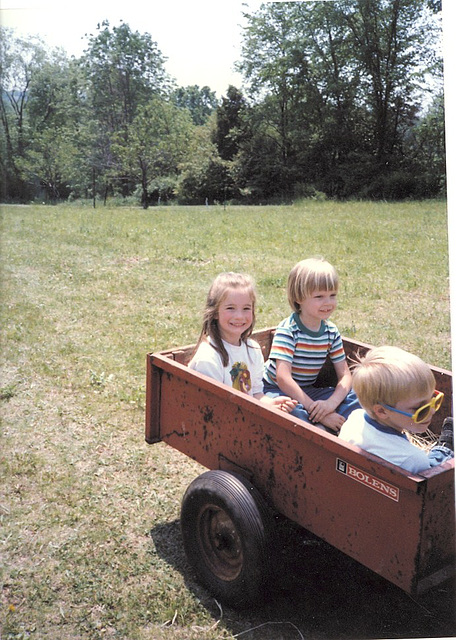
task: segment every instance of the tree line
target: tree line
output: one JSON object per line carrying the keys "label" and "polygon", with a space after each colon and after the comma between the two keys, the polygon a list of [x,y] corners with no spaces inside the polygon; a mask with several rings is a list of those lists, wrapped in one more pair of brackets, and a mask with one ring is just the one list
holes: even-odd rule
{"label": "tree line", "polygon": [[209,87],[178,87],[166,71],[166,59],[149,34],[132,31],[126,22],[114,27],[105,20],[93,35],[87,35],[87,46],[81,58],[69,57],[62,49],[50,50],[38,38],[23,39],[3,28],[0,49],[1,95],[1,134],[0,200],[15,202],[76,199],[106,200],[113,196],[134,198],[144,206],[171,200],[187,204],[221,201],[264,203],[306,197],[394,199],[442,196],[445,192],[443,61],[439,45],[441,38],[441,8],[439,0],[333,0],[329,2],[267,2],[254,12],[246,12],[238,70],[243,74],[243,90],[230,85],[220,101]]}

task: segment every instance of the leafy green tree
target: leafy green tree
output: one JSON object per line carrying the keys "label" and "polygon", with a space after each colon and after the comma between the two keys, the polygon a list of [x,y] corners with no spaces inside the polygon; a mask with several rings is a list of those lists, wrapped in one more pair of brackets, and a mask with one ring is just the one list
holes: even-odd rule
{"label": "leafy green tree", "polygon": [[218,102],[215,92],[210,90],[209,86],[203,86],[201,89],[197,84],[185,87],[179,87],[172,92],[172,99],[178,107],[188,109],[192,117],[193,123],[198,126],[203,125],[214,110],[216,109]]}
{"label": "leafy green tree", "polygon": [[48,128],[39,133],[35,132],[33,144],[25,156],[20,162],[23,173],[28,176],[30,182],[40,186],[46,194],[46,198],[52,201],[67,198],[71,191],[70,181],[72,173],[72,166],[77,150],[68,136],[65,128]]}
{"label": "leafy green tree", "polygon": [[81,174],[88,172],[85,159],[89,153],[87,145],[84,145],[84,132],[89,115],[84,97],[84,87],[78,63],[73,59],[69,60],[63,51],[56,50],[34,74],[29,93],[27,107],[27,118],[30,144],[22,163],[23,170],[39,182],[51,199],[66,198],[70,193],[74,194],[81,186]]}
{"label": "leafy green tree", "polygon": [[[245,76],[249,97],[253,100],[257,121],[255,150],[264,156],[254,163],[257,169],[279,163],[277,190],[290,192],[290,182],[311,182],[335,195],[349,196],[381,172],[387,173],[401,165],[405,138],[415,122],[420,106],[421,86],[426,72],[435,62],[435,46],[439,32],[426,0],[333,0],[329,2],[288,2],[263,4],[257,12],[246,16],[248,23],[244,36],[240,69]],[[252,170],[252,159],[244,148],[241,154]],[[356,183],[350,176],[357,167]],[[265,144],[259,144],[259,136],[265,136]]]}
{"label": "leafy green tree", "polygon": [[244,135],[244,124],[243,113],[247,108],[247,103],[241,92],[235,86],[229,85],[226,96],[222,97],[221,103],[216,110],[216,127],[213,138],[221,158],[228,161],[232,160],[239,150],[239,145]]}
{"label": "leafy green tree", "polygon": [[408,179],[413,181],[413,194],[419,197],[427,197],[431,195],[445,196],[446,187],[446,172],[445,133],[444,120],[445,116],[443,91],[436,96],[426,111],[411,130],[404,143],[404,154],[407,162],[403,172],[407,171]]}
{"label": "leafy green tree", "polygon": [[180,164],[180,174],[176,190],[179,202],[186,204],[197,204],[219,202],[238,197],[239,193],[235,187],[231,172],[231,164],[221,158],[213,141],[214,127],[214,121],[210,120],[206,125],[195,128],[193,135],[189,143],[186,156]]}
{"label": "leafy green tree", "polygon": [[419,109],[419,80],[433,56],[433,50],[429,36],[432,32],[430,21],[426,19],[428,12],[426,3],[419,0],[359,0],[355,3],[344,0],[339,3],[340,18],[349,26],[349,40],[356,54],[355,62],[360,78],[360,86],[359,98],[363,100],[372,118],[372,129],[374,136],[374,152],[380,164],[389,158],[401,144],[401,131],[412,123]]}
{"label": "leafy green tree", "polygon": [[164,59],[156,44],[148,33],[133,32],[125,22],[111,28],[108,21],[104,21],[98,27],[98,34],[88,36],[88,46],[81,60],[88,82],[89,99],[95,117],[110,131],[125,131],[136,115],[138,108],[155,95],[164,95],[170,88],[170,79],[164,68]]}
{"label": "leafy green tree", "polygon": [[122,146],[128,146],[131,125],[142,108],[156,96],[168,94],[173,84],[164,67],[165,60],[149,33],[133,32],[127,24],[123,23],[116,27],[111,28],[107,20],[98,26],[98,34],[89,36],[88,46],[81,60],[81,64],[87,78],[87,99],[93,118],[98,124],[98,139],[96,143],[97,148],[104,151],[98,154],[98,158],[105,157],[104,176],[124,195],[131,193],[135,187],[134,179],[123,166],[115,164],[115,158],[111,151],[111,146],[115,136],[116,145],[122,138]]}
{"label": "leafy green tree", "polygon": [[126,145],[122,135],[117,136],[117,140],[112,147],[113,152],[136,182],[141,185],[141,205],[146,209],[149,205],[149,191],[151,182],[159,176],[167,176],[177,172],[177,167],[183,156],[187,147],[193,125],[190,117],[186,111],[179,108],[163,98],[155,97],[146,106],[140,107],[129,129],[128,143]]}
{"label": "leafy green tree", "polygon": [[[245,76],[245,93],[231,86],[219,104],[209,87],[190,86],[177,89],[165,71],[163,56],[149,34],[134,33],[126,23],[112,29],[107,21],[99,25],[80,60],[70,59],[61,51],[47,49],[39,39],[21,40],[5,29],[0,40],[1,95],[0,100],[0,197],[26,200],[44,189],[49,198],[102,196],[140,192],[142,205],[147,207],[152,197],[169,196],[176,185],[179,201],[196,202],[237,198],[242,193],[255,200],[292,197],[318,189],[337,197],[400,197],[442,193],[445,186],[442,81],[442,59],[437,44],[441,33],[439,0],[333,0],[329,2],[265,2],[258,11],[248,14],[239,68]],[[427,112],[422,106],[425,90],[434,98]]]}
{"label": "leafy green tree", "polygon": [[85,91],[77,60],[69,60],[65,52],[59,49],[46,50],[42,41],[15,39],[10,33],[2,56],[4,89],[2,93],[3,130],[5,146],[9,148],[5,169],[10,197],[25,199],[39,195],[44,191],[49,199],[64,198],[75,190],[75,183],[81,184],[81,167],[89,153],[82,143],[88,116]]}
{"label": "leafy green tree", "polygon": [[247,80],[250,98],[261,99],[265,107],[263,116],[267,119],[268,135],[272,135],[284,168],[288,165],[292,142],[290,134],[290,114],[293,98],[294,48],[289,45],[296,40],[296,26],[293,2],[263,4],[257,13],[249,16],[249,22],[244,37],[242,51],[242,61],[238,66]]}
{"label": "leafy green tree", "polygon": [[1,181],[2,189],[1,195],[2,199],[8,198],[26,200],[31,194],[30,188],[21,172],[20,165],[30,141],[27,129],[27,120],[26,115],[30,88],[34,74],[45,62],[47,55],[44,43],[38,38],[33,37],[28,39],[17,38],[11,29],[0,28],[0,104],[2,159],[1,167],[2,173]]}
{"label": "leafy green tree", "polygon": [[430,10],[434,13],[440,13],[442,10],[442,0],[428,0],[428,6]]}
{"label": "leafy green tree", "polygon": [[[337,162],[346,147],[351,145],[353,126],[347,122],[353,102],[356,77],[344,71],[343,61],[348,53],[343,40],[347,30],[334,23],[331,13],[332,3],[285,2],[263,5],[258,12],[250,16],[242,48],[243,57],[239,67],[246,78],[249,96],[254,103],[253,114],[255,138],[242,145],[241,156],[247,164],[244,170],[237,164],[245,179],[256,183],[252,191],[259,194],[259,184],[265,184],[269,195],[271,187],[288,198],[293,196],[294,183],[314,182]],[[252,172],[262,168],[268,168],[269,177],[256,177]]]}

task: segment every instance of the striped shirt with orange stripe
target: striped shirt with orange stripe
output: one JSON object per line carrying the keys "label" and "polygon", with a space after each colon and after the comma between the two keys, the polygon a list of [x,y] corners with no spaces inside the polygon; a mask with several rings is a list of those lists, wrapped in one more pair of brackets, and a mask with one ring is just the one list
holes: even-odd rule
{"label": "striped shirt with orange stripe", "polygon": [[314,384],[328,354],[333,363],[345,360],[345,354],[341,336],[335,324],[329,321],[322,321],[319,331],[315,332],[310,330],[302,324],[298,313],[294,313],[279,324],[275,332],[268,360],[265,364],[265,380],[271,384],[276,385],[276,360],[283,360],[290,363],[292,368],[292,377],[302,388]]}

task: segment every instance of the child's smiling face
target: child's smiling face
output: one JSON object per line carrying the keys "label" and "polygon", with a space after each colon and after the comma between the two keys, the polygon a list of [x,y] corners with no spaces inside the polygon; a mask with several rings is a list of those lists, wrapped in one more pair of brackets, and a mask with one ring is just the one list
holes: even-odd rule
{"label": "child's smiling face", "polygon": [[221,302],[218,311],[217,318],[222,339],[231,344],[236,345],[240,344],[242,334],[249,329],[253,321],[253,302],[250,293],[244,289],[229,289],[227,293]]}
{"label": "child's smiling face", "polygon": [[329,318],[337,307],[337,290],[332,290],[326,291],[322,290],[318,290],[313,292],[310,296],[299,302],[300,308],[300,318],[304,325],[311,329],[318,329],[322,320],[325,320]]}

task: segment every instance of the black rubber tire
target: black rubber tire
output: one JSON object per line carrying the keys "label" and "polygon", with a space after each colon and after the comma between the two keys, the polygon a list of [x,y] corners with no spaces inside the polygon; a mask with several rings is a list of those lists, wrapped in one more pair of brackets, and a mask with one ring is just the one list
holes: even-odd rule
{"label": "black rubber tire", "polygon": [[239,607],[248,605],[257,601],[264,595],[268,577],[269,551],[272,528],[272,520],[266,504],[261,495],[250,482],[240,475],[217,470],[203,473],[190,484],[182,500],[181,513],[181,528],[185,553],[188,561],[200,581],[209,591],[215,597],[228,604]]}

